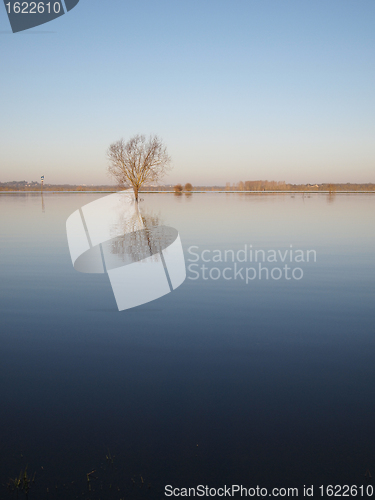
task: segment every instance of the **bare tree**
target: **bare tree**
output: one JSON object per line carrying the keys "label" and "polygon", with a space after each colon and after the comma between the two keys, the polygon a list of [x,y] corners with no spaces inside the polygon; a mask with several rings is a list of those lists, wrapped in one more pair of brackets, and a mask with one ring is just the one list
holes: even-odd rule
{"label": "bare tree", "polygon": [[107,151],[107,158],[109,162],[108,169],[108,173],[115,178],[120,186],[133,188],[136,200],[138,203],[138,193],[142,185],[151,182],[156,182],[160,180],[169,168],[171,159],[163,142],[155,135],[146,139],[145,135],[136,135],[129,140],[126,144],[123,139],[113,143],[109,147]]}

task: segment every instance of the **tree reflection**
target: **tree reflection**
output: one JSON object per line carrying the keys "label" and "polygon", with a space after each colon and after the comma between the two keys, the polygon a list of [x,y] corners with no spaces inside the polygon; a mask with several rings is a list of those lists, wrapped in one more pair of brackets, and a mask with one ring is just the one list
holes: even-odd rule
{"label": "tree reflection", "polygon": [[115,258],[121,261],[118,265],[130,264],[151,257],[155,261],[160,261],[160,252],[167,247],[172,244],[177,237],[178,233],[175,229],[164,225],[161,216],[152,211],[144,210],[140,211],[138,203],[134,203],[131,207],[125,205],[119,215],[118,223],[112,227],[112,232],[114,236],[107,244],[107,248],[112,256],[111,261]]}

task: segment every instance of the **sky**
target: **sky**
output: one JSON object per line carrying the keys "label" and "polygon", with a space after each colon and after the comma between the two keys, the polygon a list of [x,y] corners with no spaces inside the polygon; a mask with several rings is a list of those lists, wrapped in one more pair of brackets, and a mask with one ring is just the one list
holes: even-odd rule
{"label": "sky", "polygon": [[304,183],[341,182],[375,182],[375,0],[139,0],[81,0],[76,7],[56,20],[30,30],[12,34],[5,9],[0,4],[0,182],[16,180],[38,180],[45,174],[45,183],[108,184],[113,182],[106,173],[106,151],[109,145],[122,137],[126,140],[136,134],[156,134],[162,138],[172,158],[173,169],[162,182],[168,184],[190,182],[194,185],[219,185],[257,179]]}

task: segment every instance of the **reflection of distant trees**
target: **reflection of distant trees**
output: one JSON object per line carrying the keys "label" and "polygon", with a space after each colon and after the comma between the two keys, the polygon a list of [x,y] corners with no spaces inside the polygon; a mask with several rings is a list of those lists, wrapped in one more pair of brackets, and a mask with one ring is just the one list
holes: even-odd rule
{"label": "reflection of distant trees", "polygon": [[330,191],[327,197],[327,202],[330,204],[334,202],[336,198],[336,193],[334,191]]}

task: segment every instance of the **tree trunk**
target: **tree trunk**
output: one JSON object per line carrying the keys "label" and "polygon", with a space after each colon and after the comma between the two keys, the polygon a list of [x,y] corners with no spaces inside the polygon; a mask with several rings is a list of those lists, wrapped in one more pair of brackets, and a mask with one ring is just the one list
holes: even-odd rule
{"label": "tree trunk", "polygon": [[138,204],[138,187],[133,187],[135,198],[135,200]]}

